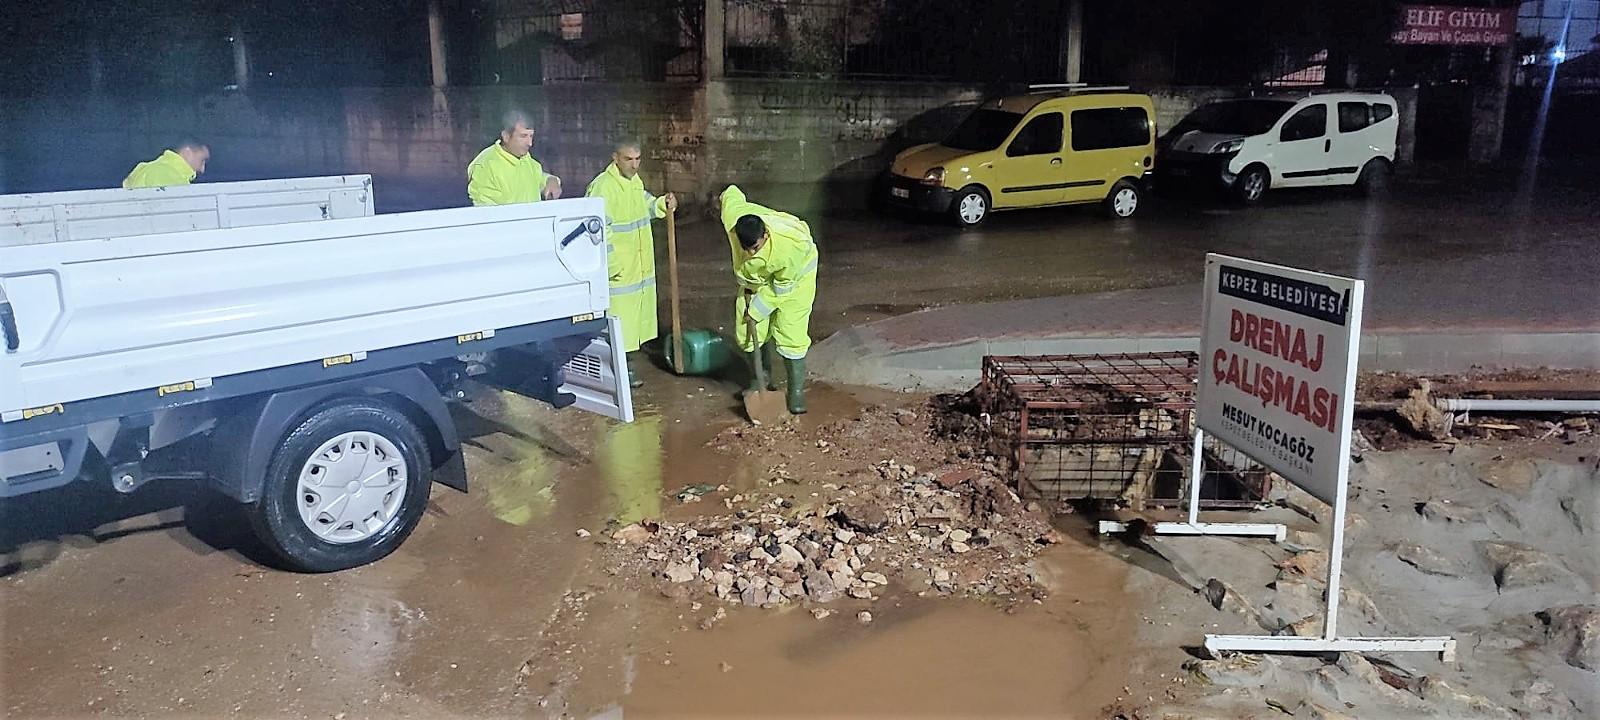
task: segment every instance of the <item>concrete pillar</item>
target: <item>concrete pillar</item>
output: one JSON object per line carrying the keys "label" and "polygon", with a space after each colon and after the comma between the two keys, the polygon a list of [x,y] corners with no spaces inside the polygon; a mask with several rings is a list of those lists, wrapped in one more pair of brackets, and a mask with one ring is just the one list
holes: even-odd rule
{"label": "concrete pillar", "polygon": [[232,45],[235,79],[235,84],[240,91],[245,90],[249,83],[249,61],[242,20],[235,19],[232,29]]}
{"label": "concrete pillar", "polygon": [[1064,81],[1069,83],[1082,82],[1083,34],[1083,0],[1063,0],[1063,20],[1061,42],[1061,57],[1060,66]]}
{"label": "concrete pillar", "polygon": [[432,87],[441,88],[448,86],[443,18],[439,0],[429,0],[427,5],[428,13],[428,24],[432,81]]}
{"label": "concrete pillar", "polygon": [[1510,84],[1516,60],[1513,47],[1493,47],[1493,69],[1486,81],[1473,87],[1472,108],[1472,125],[1468,150],[1468,161],[1474,165],[1488,165],[1499,161],[1502,149],[1505,118]]}
{"label": "concrete pillar", "polygon": [[702,79],[707,81],[722,79],[725,74],[725,0],[704,0],[704,11],[702,47]]}

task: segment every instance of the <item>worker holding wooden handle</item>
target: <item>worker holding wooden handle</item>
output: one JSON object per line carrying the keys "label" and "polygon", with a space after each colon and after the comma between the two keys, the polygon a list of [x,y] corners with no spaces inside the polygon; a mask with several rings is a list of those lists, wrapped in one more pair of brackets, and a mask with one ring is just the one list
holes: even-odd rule
{"label": "worker holding wooden handle", "polygon": [[[604,198],[607,218],[606,238],[610,293],[610,311],[620,322],[625,352],[635,353],[641,345],[659,337],[658,323],[655,254],[652,220],[664,217],[677,206],[676,197],[671,193],[658,197],[647,191],[639,174],[642,153],[639,142],[625,139],[613,144],[612,163],[589,184],[585,196]],[[631,361],[629,372],[633,388],[642,385],[639,374]]]}
{"label": "worker holding wooden handle", "polygon": [[[736,303],[736,339],[744,352],[753,353],[768,342],[776,346],[777,353],[784,358],[787,378],[787,404],[791,414],[805,413],[805,358],[810,346],[809,322],[815,297],[819,255],[808,224],[792,215],[749,202],[739,188],[730,185],[716,199],[724,228],[729,236],[735,278],[742,289],[751,291],[747,297],[742,291]],[[755,337],[749,334],[747,318],[754,321]],[[767,373],[769,383],[776,384],[772,373]]]}

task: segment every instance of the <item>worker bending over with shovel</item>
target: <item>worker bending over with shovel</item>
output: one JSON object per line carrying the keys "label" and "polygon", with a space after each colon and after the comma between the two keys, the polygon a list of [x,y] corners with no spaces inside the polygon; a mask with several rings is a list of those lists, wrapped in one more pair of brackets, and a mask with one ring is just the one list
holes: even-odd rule
{"label": "worker bending over with shovel", "polygon": [[[672,192],[658,198],[647,190],[638,174],[641,162],[640,143],[624,140],[614,144],[611,164],[588,184],[586,196],[604,198],[607,218],[607,254],[610,285],[610,311],[620,322],[625,353],[635,353],[642,344],[658,338],[658,322],[654,242],[651,224],[653,219],[664,217],[678,205]],[[631,385],[636,388],[642,385],[637,369],[629,367]]]}
{"label": "worker bending over with shovel", "polygon": [[[806,413],[804,394],[805,358],[811,343],[808,327],[816,292],[818,252],[808,224],[795,216],[749,202],[739,188],[729,185],[717,199],[722,223],[729,236],[735,277],[742,290],[736,304],[736,340],[745,352],[754,353],[771,342],[784,359],[788,381],[786,403],[791,414]],[[777,389],[774,374],[768,371],[769,390]],[[754,320],[756,337],[750,337],[747,318]],[[760,361],[770,368],[770,355],[762,350]]]}

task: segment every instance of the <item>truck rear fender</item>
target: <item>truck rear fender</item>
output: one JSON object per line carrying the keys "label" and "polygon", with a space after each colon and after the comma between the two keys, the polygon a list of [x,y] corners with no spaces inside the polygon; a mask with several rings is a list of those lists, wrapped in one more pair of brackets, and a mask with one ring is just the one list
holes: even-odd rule
{"label": "truck rear fender", "polygon": [[240,398],[222,413],[214,436],[211,474],[219,492],[244,503],[258,501],[268,466],[281,438],[316,408],[333,399],[354,396],[382,396],[411,418],[425,433],[434,467],[434,481],[465,492],[466,488],[465,468],[455,425],[440,391],[421,369],[413,366],[378,374]]}

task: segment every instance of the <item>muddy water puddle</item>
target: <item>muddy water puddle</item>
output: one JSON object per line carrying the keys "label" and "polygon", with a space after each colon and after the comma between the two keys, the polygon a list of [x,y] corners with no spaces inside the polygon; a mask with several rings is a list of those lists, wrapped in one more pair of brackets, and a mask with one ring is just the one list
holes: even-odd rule
{"label": "muddy water puddle", "polygon": [[[1086,546],[1068,544],[1042,556],[1041,569],[1055,577],[1056,591],[1041,604],[1025,606],[1010,614],[979,601],[889,593],[877,603],[833,607],[831,615],[818,621],[807,609],[760,610],[734,609],[726,620],[706,631],[669,613],[682,606],[660,608],[668,614],[648,650],[637,657],[637,676],[622,706],[627,716],[672,717],[1030,717],[1097,718],[1121,693],[1131,652],[1121,637],[1130,613],[1122,594],[1123,568]],[[863,609],[873,614],[865,625],[856,616]]]}
{"label": "muddy water puddle", "polygon": [[[263,567],[246,545],[222,543],[196,530],[206,506],[177,504],[110,518],[86,517],[59,525],[85,528],[93,543],[53,534],[26,543],[39,561],[0,579],[0,683],[9,716],[277,716],[322,717],[560,716],[612,712],[652,716],[1039,715],[1093,717],[1122,684],[1114,634],[1122,610],[1119,562],[1066,544],[1046,555],[1060,577],[1051,598],[1010,615],[983,603],[899,594],[859,607],[842,604],[824,621],[799,608],[784,613],[727,606],[729,617],[709,631],[687,605],[623,583],[594,562],[608,529],[644,518],[693,515],[713,508],[674,497],[685,486],[758,487],[776,461],[758,448],[717,449],[711,441],[737,422],[726,385],[661,376],[646,390],[636,423],[621,425],[508,396],[472,406],[461,418],[472,493],[435,488],[424,522],[398,553],[372,566],[324,576],[293,575]],[[853,417],[869,399],[818,387],[805,425]],[[868,626],[854,619],[866,607],[876,616]],[[102,528],[151,529],[117,534]]]}

